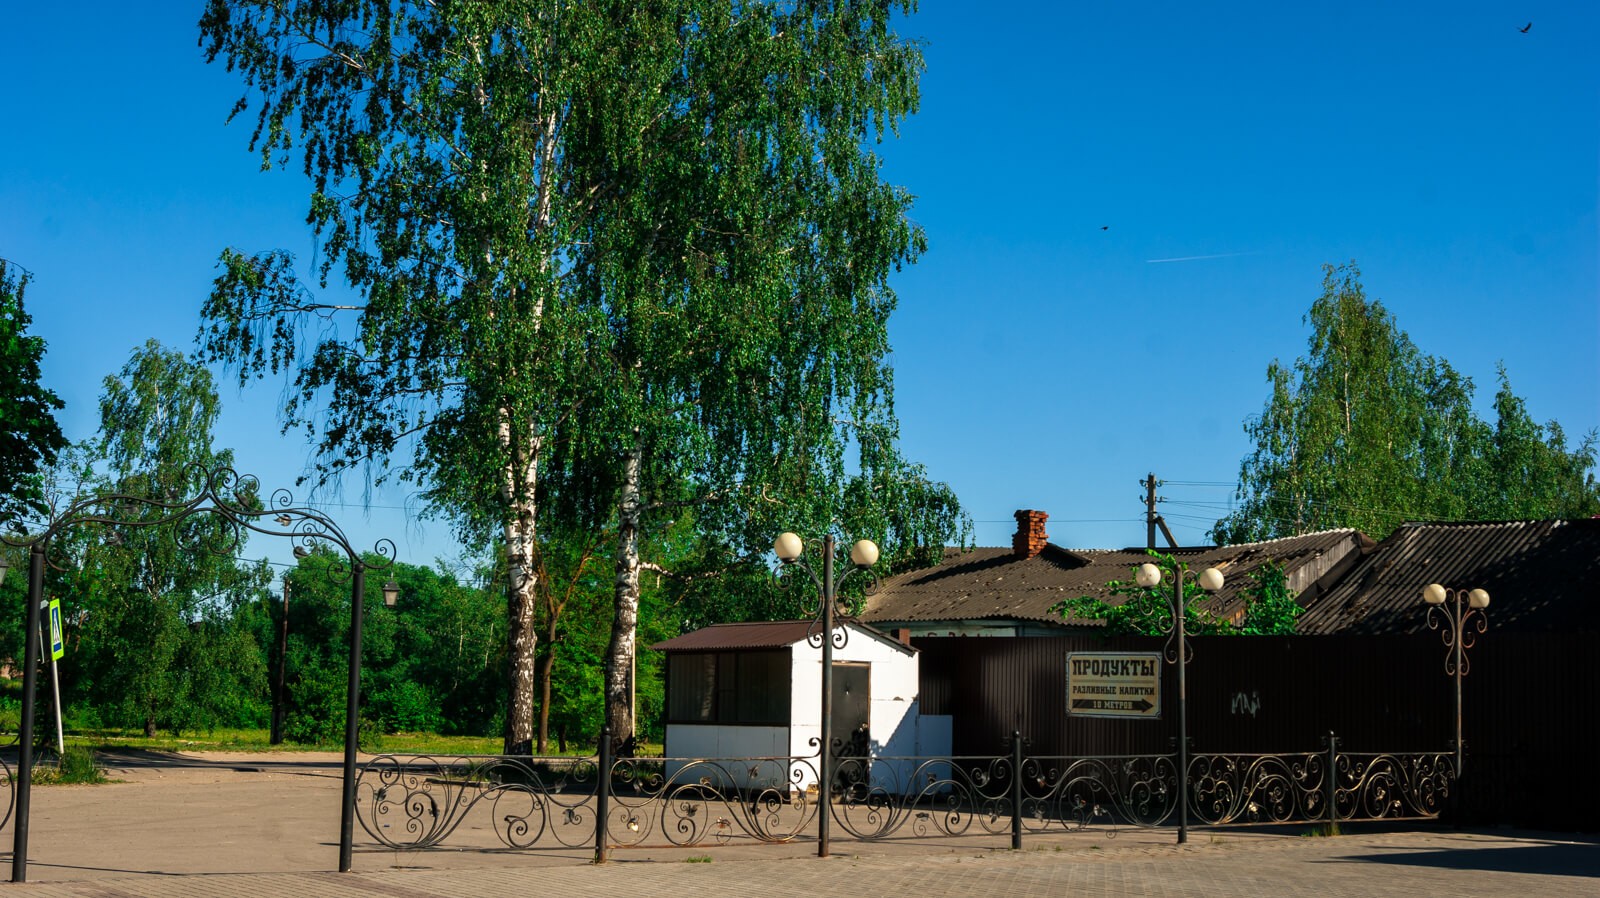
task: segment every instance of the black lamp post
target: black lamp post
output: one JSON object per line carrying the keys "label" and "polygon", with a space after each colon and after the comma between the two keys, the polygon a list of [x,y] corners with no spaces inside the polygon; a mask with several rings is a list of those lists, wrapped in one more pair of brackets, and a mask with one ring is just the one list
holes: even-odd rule
{"label": "black lamp post", "polygon": [[1484,633],[1487,627],[1486,610],[1490,601],[1489,593],[1481,589],[1448,589],[1437,583],[1424,587],[1423,598],[1428,606],[1428,628],[1438,630],[1447,649],[1445,672],[1454,679],[1455,703],[1453,744],[1456,776],[1460,777],[1464,762],[1464,746],[1462,730],[1463,706],[1462,679],[1471,667],[1464,650],[1475,645],[1477,635]]}
{"label": "black lamp post", "polygon": [[850,559],[854,565],[835,578],[834,568],[836,543],[831,533],[822,540],[823,571],[820,580],[810,564],[800,560],[805,542],[794,532],[784,532],[774,543],[775,552],[785,568],[799,568],[807,573],[819,590],[821,600],[808,642],[821,648],[821,697],[819,766],[818,857],[828,857],[829,851],[830,798],[832,774],[832,655],[834,646],[843,647],[848,637],[843,631],[835,633],[836,606],[838,587],[853,573],[870,568],[879,558],[879,548],[870,540],[858,540],[851,546]]}
{"label": "black lamp post", "polygon": [[285,713],[286,691],[287,643],[289,625],[289,605],[291,582],[286,571],[282,581],[282,599],[278,649],[278,663],[269,743],[273,745],[281,744],[283,737],[283,726]]}
{"label": "black lamp post", "polygon": [[1186,666],[1190,651],[1185,630],[1186,604],[1184,597],[1184,582],[1193,579],[1208,592],[1217,592],[1225,581],[1220,570],[1213,567],[1197,573],[1189,570],[1186,565],[1174,560],[1166,567],[1147,562],[1139,566],[1135,575],[1136,584],[1145,588],[1152,588],[1162,583],[1164,573],[1174,588],[1171,599],[1172,623],[1167,631],[1169,638],[1165,654],[1166,662],[1176,664],[1178,676],[1177,714],[1178,718],[1178,779],[1179,827],[1177,840],[1179,844],[1187,843],[1189,786],[1186,692]]}

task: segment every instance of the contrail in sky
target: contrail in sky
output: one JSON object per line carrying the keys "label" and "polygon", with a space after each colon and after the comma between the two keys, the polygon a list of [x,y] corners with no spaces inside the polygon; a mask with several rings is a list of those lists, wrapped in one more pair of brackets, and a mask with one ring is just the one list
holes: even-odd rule
{"label": "contrail in sky", "polygon": [[1217,259],[1256,254],[1257,250],[1216,254],[1146,260],[1147,263],[1167,263]]}

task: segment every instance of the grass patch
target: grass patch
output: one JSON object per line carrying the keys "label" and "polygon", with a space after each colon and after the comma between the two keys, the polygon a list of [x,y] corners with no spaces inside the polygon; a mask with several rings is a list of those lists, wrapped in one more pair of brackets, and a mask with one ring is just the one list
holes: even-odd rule
{"label": "grass patch", "polygon": [[[104,750],[142,750],[188,752],[228,751],[233,752],[291,753],[311,751],[334,751],[342,749],[342,742],[311,744],[284,742],[274,746],[270,742],[270,732],[265,729],[220,728],[214,731],[176,736],[164,732],[148,738],[139,729],[100,728],[75,730],[69,733],[68,742],[95,746]],[[398,733],[383,736],[378,750],[384,753],[454,755],[498,754],[503,745],[502,740],[494,737],[446,736],[429,733]],[[362,751],[373,751],[375,747],[364,744]]]}
{"label": "grass patch", "polygon": [[45,766],[36,769],[33,778],[34,783],[43,785],[54,784],[100,784],[111,782],[95,760],[93,751],[85,745],[68,745],[58,767]]}
{"label": "grass patch", "polygon": [[1317,825],[1302,833],[1302,838],[1314,838],[1333,837],[1343,835],[1340,826],[1337,822],[1330,822]]}
{"label": "grass patch", "polygon": [[[282,743],[272,746],[268,729],[226,728],[174,736],[166,731],[149,738],[138,728],[76,727],[67,730],[67,751],[76,746],[102,751],[137,750],[196,753],[225,752],[287,753],[342,750],[342,740],[324,744]],[[382,735],[376,746],[364,733],[360,750],[369,753],[415,754],[445,756],[500,755],[504,744],[500,737],[443,735],[423,732],[402,732]],[[552,744],[543,757],[585,757],[594,755],[594,746],[578,744],[561,754]],[[660,755],[660,745],[640,745],[640,756]],[[4,726],[4,708],[0,706],[0,733],[16,731]]]}
{"label": "grass patch", "polygon": [[712,857],[708,855],[696,855],[688,857],[683,861],[686,863],[712,863],[713,861]]}

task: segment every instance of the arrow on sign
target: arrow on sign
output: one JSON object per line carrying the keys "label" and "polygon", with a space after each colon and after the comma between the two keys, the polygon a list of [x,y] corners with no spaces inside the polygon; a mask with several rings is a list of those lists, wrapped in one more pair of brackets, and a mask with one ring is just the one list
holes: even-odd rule
{"label": "arrow on sign", "polygon": [[1092,699],[1074,699],[1072,703],[1073,709],[1082,710],[1114,710],[1146,712],[1154,708],[1153,704],[1146,699],[1141,698],[1136,700]]}

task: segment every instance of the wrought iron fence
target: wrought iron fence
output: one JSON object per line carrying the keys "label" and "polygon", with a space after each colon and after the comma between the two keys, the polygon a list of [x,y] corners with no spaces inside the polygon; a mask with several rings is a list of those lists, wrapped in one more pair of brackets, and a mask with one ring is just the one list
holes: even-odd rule
{"label": "wrought iron fence", "polygon": [[3,786],[5,794],[3,801],[4,808],[3,813],[0,817],[0,829],[10,823],[15,807],[15,799],[16,795],[13,772],[11,766],[3,760],[0,760],[0,786]]}
{"label": "wrought iron fence", "polygon": [[[740,758],[611,758],[605,754],[586,758],[381,756],[366,764],[358,781],[358,818],[368,834],[381,845],[397,849],[427,849],[451,841],[451,847],[485,849],[593,848],[602,860],[609,848],[717,846],[740,837],[763,842],[786,842],[817,837],[819,756]],[[1029,756],[1017,741],[1008,755],[940,758],[878,756],[835,758],[825,811],[845,834],[859,840],[1009,834],[1016,848],[1025,834],[1173,826],[1180,796],[1176,753],[1095,757]],[[1188,812],[1198,826],[1334,823],[1368,820],[1422,820],[1438,818],[1455,786],[1456,773],[1450,752],[1342,753],[1331,734],[1320,752],[1190,755]]]}
{"label": "wrought iron fence", "polygon": [[595,758],[468,756],[451,757],[384,755],[365,763],[357,782],[357,816],[363,828],[378,844],[397,849],[435,848],[449,838],[462,847],[494,847],[490,834],[505,848],[520,849],[551,846],[580,847],[594,842],[597,767]]}

